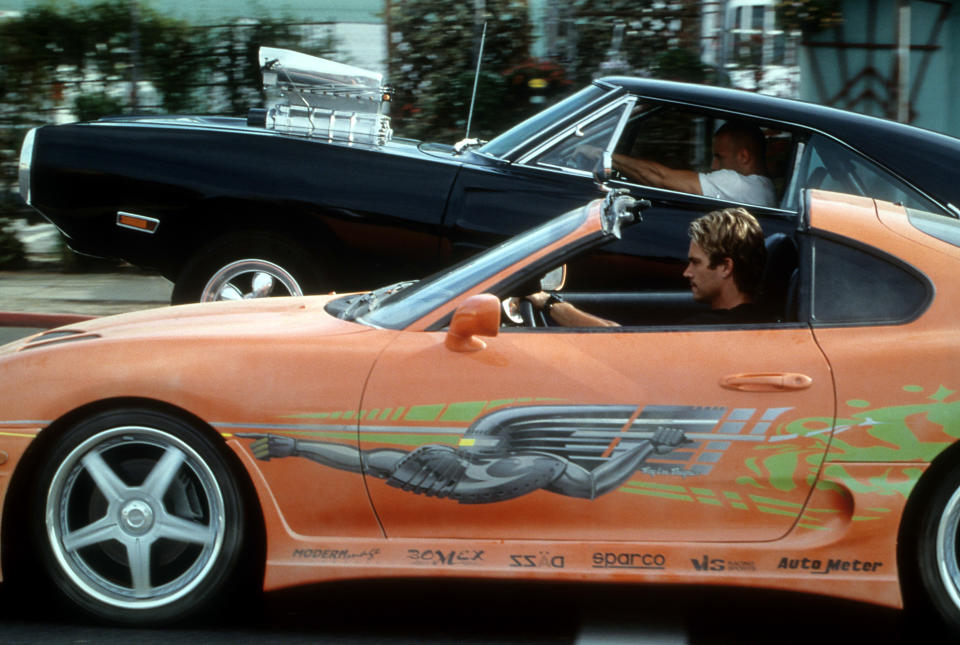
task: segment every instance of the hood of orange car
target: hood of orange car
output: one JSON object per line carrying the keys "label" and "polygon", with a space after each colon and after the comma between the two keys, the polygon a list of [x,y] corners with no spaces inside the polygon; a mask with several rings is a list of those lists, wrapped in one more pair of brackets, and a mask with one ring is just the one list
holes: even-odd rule
{"label": "hood of orange car", "polygon": [[40,333],[5,348],[13,351],[74,343],[82,339],[102,338],[116,340],[131,338],[174,339],[178,337],[192,339],[233,337],[237,338],[283,336],[295,333],[308,333],[312,337],[362,333],[371,329],[360,324],[338,319],[324,312],[324,306],[332,296],[314,297],[257,299],[244,301],[197,304],[161,308],[93,319]]}

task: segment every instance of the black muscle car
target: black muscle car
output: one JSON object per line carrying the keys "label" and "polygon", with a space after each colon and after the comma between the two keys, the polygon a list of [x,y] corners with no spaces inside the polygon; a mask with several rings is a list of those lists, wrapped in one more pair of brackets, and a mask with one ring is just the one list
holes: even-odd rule
{"label": "black muscle car", "polygon": [[[118,259],[159,271],[175,283],[174,303],[371,287],[402,277],[417,277],[458,260],[600,194],[592,173],[600,151],[653,159],[674,168],[709,169],[712,133],[724,122],[744,119],[760,127],[765,137],[768,174],[776,188],[777,204],[742,204],[787,228],[801,207],[803,189],[812,187],[872,197],[958,217],[960,141],[916,128],[815,105],[727,89],[634,78],[603,78],[486,143],[465,141],[453,146],[392,137],[385,106],[388,92],[377,74],[282,50],[261,49],[268,106],[243,118],[190,116],[109,118],[90,122],[34,128],[24,140],[20,166],[21,195],[64,233],[74,251]],[[685,227],[692,215],[732,204],[721,199],[634,184],[621,176],[618,183],[653,203],[643,216],[676,243],[652,249],[627,234],[609,254],[609,265],[591,267],[609,288],[617,261],[640,261],[661,266],[665,282],[679,280],[687,251]],[[574,273],[587,281],[592,271]]]}

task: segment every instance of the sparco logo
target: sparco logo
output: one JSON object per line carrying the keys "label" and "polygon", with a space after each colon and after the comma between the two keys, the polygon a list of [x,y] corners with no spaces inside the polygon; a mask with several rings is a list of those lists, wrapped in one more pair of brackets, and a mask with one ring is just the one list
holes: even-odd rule
{"label": "sparco logo", "polygon": [[663,569],[667,560],[663,554],[635,553],[597,552],[592,556],[593,568],[645,569]]}

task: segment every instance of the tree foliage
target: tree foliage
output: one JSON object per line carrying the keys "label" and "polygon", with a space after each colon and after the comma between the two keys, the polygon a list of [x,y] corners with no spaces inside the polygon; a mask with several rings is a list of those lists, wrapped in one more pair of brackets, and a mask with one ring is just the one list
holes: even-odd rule
{"label": "tree foliage", "polygon": [[451,4],[448,0],[394,0],[389,11],[390,42],[389,77],[397,93],[392,115],[396,131],[416,138],[462,137],[469,110],[480,25],[487,20],[487,38],[471,135],[486,138],[536,111],[555,98],[604,74],[637,74],[697,82],[707,80],[709,71],[698,61],[700,3],[692,0],[573,0],[561,6],[559,37],[565,43],[552,61],[530,60],[527,53],[532,34],[525,3],[517,0],[478,0]]}
{"label": "tree foliage", "polygon": [[[0,56],[4,62],[0,74],[0,101],[9,111],[12,106],[20,113],[63,107],[64,100],[80,95],[102,92],[121,99],[127,110],[172,112],[195,111],[242,113],[259,97],[259,62],[256,55],[260,45],[297,48],[307,53],[326,54],[333,49],[333,41],[306,44],[305,32],[289,20],[266,18],[240,21],[213,27],[198,27],[163,15],[142,3],[125,0],[107,0],[82,7],[71,4],[48,2],[28,9],[21,18],[0,22]],[[137,104],[133,104],[135,80],[147,85],[156,93],[156,98],[139,96]]]}
{"label": "tree foliage", "polygon": [[[206,113],[245,114],[250,107],[262,105],[258,50],[261,45],[284,47],[324,57],[336,49],[334,39],[286,19],[273,17],[235,21],[221,25],[199,27],[165,16],[143,3],[126,0],[104,0],[88,6],[49,1],[28,8],[21,17],[0,20],[0,167],[5,187],[12,187],[16,180],[16,155],[27,127],[69,117],[85,120],[123,113]],[[13,200],[0,200],[0,212],[9,212]]]}
{"label": "tree foliage", "polygon": [[[506,103],[507,85],[502,75],[505,71],[527,59],[531,37],[531,28],[526,3],[520,0],[492,0],[452,3],[446,0],[397,0],[391,4],[388,19],[390,44],[389,51],[389,80],[395,91],[395,103],[391,116],[397,131],[410,136],[441,139],[445,136],[462,136],[466,126],[482,29],[485,21],[486,32],[477,105],[475,111],[476,127],[470,135],[485,137],[502,126],[511,117],[498,108]],[[493,110],[499,113],[494,123]]]}
{"label": "tree foliage", "polygon": [[668,2],[661,0],[571,0],[568,10],[573,31],[566,37],[574,39],[576,55],[571,62],[571,76],[579,83],[586,83],[593,77],[607,73],[624,74],[651,74],[659,69],[659,61],[665,52],[679,50],[698,52],[700,3],[693,0],[675,0]]}

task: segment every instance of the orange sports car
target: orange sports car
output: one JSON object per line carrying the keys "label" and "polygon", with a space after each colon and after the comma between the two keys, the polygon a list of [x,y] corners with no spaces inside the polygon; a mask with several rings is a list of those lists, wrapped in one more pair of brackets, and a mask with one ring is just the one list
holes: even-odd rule
{"label": "orange sports car", "polygon": [[[803,211],[763,217],[769,255],[763,280],[769,320],[757,324],[713,325],[685,322],[698,306],[683,278],[686,221],[643,214],[643,202],[619,193],[569,213],[434,276],[365,293],[190,305],[77,322],[0,347],[0,434],[3,570],[6,579],[44,575],[69,602],[94,615],[124,622],[168,621],[239,593],[345,578],[443,576],[752,586],[823,594],[898,607],[915,600],[960,627],[960,343],[960,221],[883,202],[813,191]],[[566,300],[623,323],[619,328],[563,329],[511,297],[532,293],[546,273]],[[640,228],[653,254],[622,256],[603,248],[627,225]]]}

